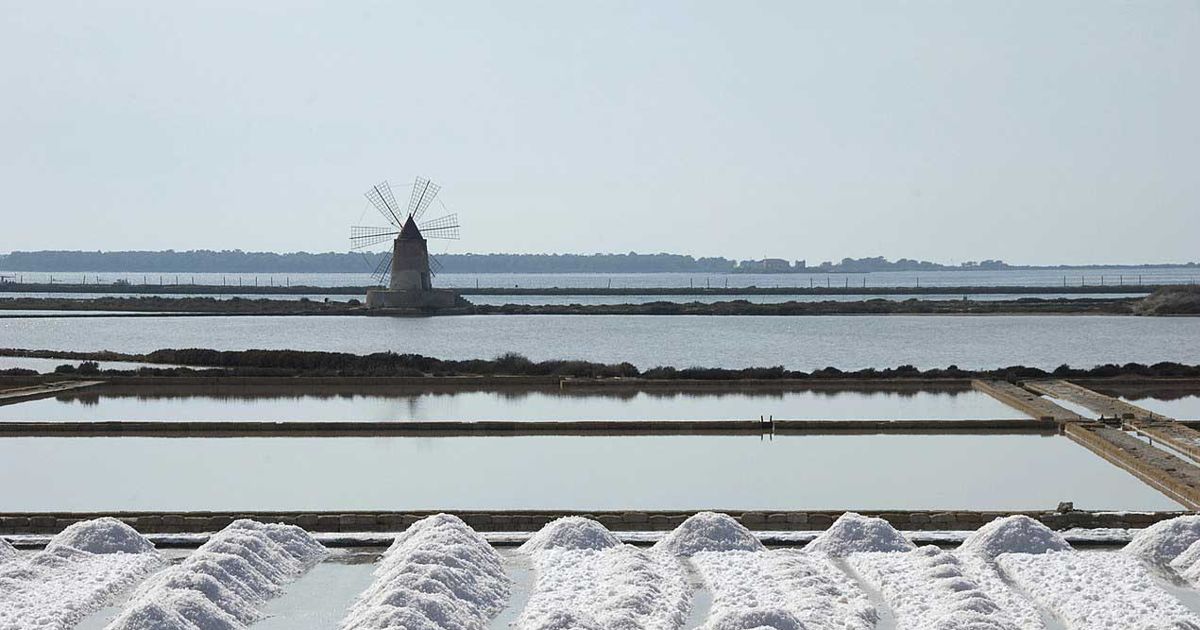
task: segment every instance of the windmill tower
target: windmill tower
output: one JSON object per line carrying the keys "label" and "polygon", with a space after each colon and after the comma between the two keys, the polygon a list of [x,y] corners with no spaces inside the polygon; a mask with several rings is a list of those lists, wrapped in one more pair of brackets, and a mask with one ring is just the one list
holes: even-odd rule
{"label": "windmill tower", "polygon": [[445,308],[470,305],[454,292],[432,288],[432,271],[427,238],[458,239],[460,226],[456,214],[449,214],[430,220],[423,220],[423,216],[436,198],[441,186],[418,176],[412,188],[407,209],[400,209],[387,181],[372,187],[365,195],[388,223],[387,227],[351,226],[351,249],[359,250],[393,239],[392,251],[382,259],[374,274],[377,282],[388,287],[368,290],[367,303],[368,308]]}

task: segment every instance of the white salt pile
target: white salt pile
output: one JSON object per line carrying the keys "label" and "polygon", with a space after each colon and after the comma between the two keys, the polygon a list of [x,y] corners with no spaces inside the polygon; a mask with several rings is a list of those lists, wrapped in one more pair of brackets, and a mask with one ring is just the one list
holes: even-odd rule
{"label": "white salt pile", "polygon": [[551,522],[544,526],[519,548],[522,553],[531,553],[547,549],[603,549],[618,546],[622,543],[599,522],[578,516],[568,516]]}
{"label": "white salt pile", "polygon": [[1060,535],[1033,518],[1023,515],[1015,515],[994,520],[974,532],[964,540],[958,550],[960,554],[992,559],[1003,553],[1043,553],[1053,551],[1066,551],[1072,549],[1066,540]]}
{"label": "white salt pile", "polygon": [[1115,553],[1083,553],[1070,551],[1036,554],[1003,554],[997,558],[997,564],[1007,577],[1072,630],[1091,630],[1099,628],[1118,628],[1200,630],[1200,619],[1155,582],[1144,563],[1133,554]]}
{"label": "white salt pile", "polygon": [[805,624],[789,611],[775,608],[754,608],[750,609],[740,609],[726,610],[711,616],[709,620],[700,630],[816,630],[816,628]]}
{"label": "white salt pile", "polygon": [[1162,564],[1169,563],[1200,538],[1200,516],[1182,516],[1157,523],[1139,532],[1123,551],[1147,562]]}
{"label": "white salt pile", "polygon": [[1031,602],[1012,588],[1003,578],[993,560],[1003,553],[1045,553],[1057,551],[1068,551],[1072,548],[1063,537],[1036,520],[1021,514],[994,520],[970,535],[962,544],[956,552],[968,576],[1022,628],[1038,630],[1046,627],[1039,611]]}
{"label": "white salt pile", "polygon": [[1190,546],[1183,552],[1170,562],[1170,566],[1182,577],[1194,586],[1200,587],[1200,540]]}
{"label": "white salt pile", "polygon": [[537,577],[529,600],[515,626],[521,630],[549,630],[559,628],[596,628],[673,630],[681,627],[687,619],[691,604],[691,591],[686,572],[679,558],[659,551],[638,549],[628,544],[602,549],[542,549],[532,554]]}
{"label": "white salt pile", "polygon": [[878,618],[877,612],[861,588],[826,557],[788,550],[756,551],[699,552],[690,558],[713,597],[712,609],[704,630],[739,630],[758,627],[854,630],[874,628]]}
{"label": "white salt pile", "polygon": [[762,544],[750,531],[728,515],[711,512],[700,512],[690,517],[665,536],[654,546],[656,550],[680,556],[689,556],[702,551],[757,551],[765,548]]}
{"label": "white salt pile", "polygon": [[73,524],[51,539],[46,549],[33,555],[26,561],[5,562],[0,570],[0,629],[51,630],[72,628],[84,617],[108,604],[118,595],[161,566],[163,562],[151,543],[131,528],[116,519],[105,518]]}
{"label": "white salt pile", "polygon": [[384,554],[375,572],[377,578],[352,605],[340,627],[344,630],[381,630],[385,629],[426,630],[481,630],[504,607],[509,595],[511,581],[504,572],[499,555],[485,539],[455,516],[440,514],[417,521],[400,535]]}
{"label": "white salt pile", "polygon": [[0,537],[0,566],[10,560],[15,560],[18,554],[17,550],[6,540]]}
{"label": "white salt pile", "polygon": [[261,606],[269,599],[279,594],[283,586],[302,575],[328,555],[327,550],[303,529],[294,526],[238,520],[214,535],[181,563],[151,578],[135,593],[119,616],[107,626],[107,630],[234,630],[247,627],[262,617]]}
{"label": "white salt pile", "polygon": [[68,547],[97,554],[126,553],[131,554],[153,552],[154,548],[153,544],[119,519],[106,517],[89,521],[74,523],[55,536],[47,545],[46,551],[53,551],[60,548]]}
{"label": "white salt pile", "polygon": [[805,547],[805,551],[825,554],[831,557],[843,557],[856,552],[908,551],[914,549],[914,545],[906,539],[885,519],[866,517],[853,512],[846,512],[841,516],[824,532],[819,535]]}
{"label": "white salt pile", "polygon": [[907,552],[857,552],[847,556],[847,563],[881,593],[896,615],[897,627],[937,630],[1017,630],[1021,627],[965,573],[961,564],[955,556],[934,546],[926,546]]}

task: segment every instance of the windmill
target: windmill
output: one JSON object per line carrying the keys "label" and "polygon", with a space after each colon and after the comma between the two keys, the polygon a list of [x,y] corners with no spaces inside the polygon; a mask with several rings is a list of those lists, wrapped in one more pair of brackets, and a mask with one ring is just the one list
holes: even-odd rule
{"label": "windmill", "polygon": [[372,187],[364,195],[388,223],[387,227],[352,226],[350,239],[353,250],[361,250],[393,239],[392,251],[384,256],[375,270],[374,276],[378,284],[386,284],[389,291],[428,292],[433,290],[431,280],[432,272],[426,239],[458,239],[460,227],[457,214],[449,214],[432,219],[423,220],[425,213],[434,202],[440,189],[440,185],[418,176],[413,184],[407,208],[401,210],[386,180]]}

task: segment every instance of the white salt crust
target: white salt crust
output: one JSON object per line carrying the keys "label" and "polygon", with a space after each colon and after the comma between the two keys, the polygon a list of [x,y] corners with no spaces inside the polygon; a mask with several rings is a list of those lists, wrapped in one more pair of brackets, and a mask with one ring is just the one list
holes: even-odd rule
{"label": "white salt crust", "polygon": [[340,627],[344,630],[381,630],[385,629],[424,630],[482,630],[504,606],[509,596],[511,581],[504,572],[499,554],[479,534],[453,515],[439,514],[418,521],[401,534],[383,555],[375,572],[376,579],[351,606]]}
{"label": "white salt crust", "polygon": [[1115,553],[1086,553],[1064,551],[1039,554],[1003,554],[997,558],[997,564],[1002,572],[1071,630],[1115,629],[1166,630],[1200,630],[1200,618],[1190,612],[1171,595],[1155,583],[1147,568],[1135,554]]}
{"label": "white salt crust", "polygon": [[747,529],[729,515],[711,512],[700,512],[688,518],[654,545],[655,550],[679,556],[689,556],[702,551],[731,551],[735,550],[756,551],[765,549],[761,542]]}
{"label": "white salt crust", "polygon": [[847,556],[847,563],[882,595],[895,614],[898,630],[1021,630],[1015,620],[984,592],[979,583],[967,576],[963,566],[955,556],[934,546],[926,546],[907,552],[858,552]]}
{"label": "white salt crust", "polygon": [[1159,564],[1168,564],[1200,538],[1200,516],[1182,516],[1157,523],[1139,532],[1123,551],[1144,561]]}
{"label": "white salt crust", "polygon": [[813,553],[821,553],[835,558],[844,557],[856,552],[910,551],[916,547],[884,519],[867,517],[853,512],[846,512],[835,521],[829,529],[819,535],[805,547],[805,551]]}
{"label": "white salt crust", "polygon": [[164,565],[163,561],[148,540],[117,519],[104,518],[73,524],[53,538],[45,549],[24,559],[15,556],[0,564],[0,630],[63,630],[74,627],[84,617],[110,603],[121,593]]}
{"label": "white salt crust", "polygon": [[879,615],[862,589],[826,557],[792,550],[701,552],[692,556],[691,560],[713,597],[712,610],[703,630],[738,630],[757,627],[790,628],[805,628],[809,630],[868,630],[874,627]]}
{"label": "white salt crust", "polygon": [[294,526],[238,520],[214,535],[181,563],[157,574],[140,587],[120,614],[107,626],[107,630],[235,630],[247,627],[262,617],[261,607],[269,599],[279,594],[284,586],[298,578],[328,555],[327,550],[303,529]]}

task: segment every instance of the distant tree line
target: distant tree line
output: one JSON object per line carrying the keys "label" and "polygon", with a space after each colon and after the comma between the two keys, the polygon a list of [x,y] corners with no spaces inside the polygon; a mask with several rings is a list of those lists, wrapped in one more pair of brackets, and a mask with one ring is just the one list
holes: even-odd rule
{"label": "distant tree line", "polygon": [[[644,254],[631,252],[624,254],[444,254],[436,256],[444,273],[662,273],[799,272],[860,273],[886,271],[926,271],[956,269],[1027,269],[1035,267],[1009,265],[999,260],[968,261],[955,266],[903,258],[892,262],[882,257],[846,258],[836,263],[828,261],[812,266],[775,259],[737,261],[721,257],[699,257],[666,253]],[[247,252],[240,250],[160,251],[19,251],[0,256],[0,271],[61,272],[256,273],[360,273],[373,271],[384,255],[380,253]],[[1143,265],[1139,266],[1196,267],[1195,262],[1182,265]],[[1053,268],[1085,268],[1089,266],[1059,266]]]}
{"label": "distant tree line", "polygon": [[[127,361],[178,365],[187,367],[142,368],[134,371],[103,371],[147,375],[260,376],[457,376],[468,375],[569,377],[588,378],[635,378],[672,380],[815,379],[858,379],[865,380],[903,378],[942,379],[993,378],[1013,381],[1032,378],[1104,378],[1122,376],[1200,378],[1200,366],[1166,362],[1149,365],[1135,363],[1102,365],[1082,369],[1064,365],[1052,370],[1017,365],[990,370],[968,370],[952,365],[945,368],[921,369],[908,365],[882,369],[843,370],[829,367],[808,372],[776,366],[733,369],[661,366],[641,369],[629,363],[602,363],[577,360],[534,361],[515,353],[506,353],[492,359],[444,360],[421,355],[386,352],[365,355],[331,352],[275,350],[220,351],[208,349],[162,349],[143,354],[0,349],[0,355],[79,360],[93,363],[78,367],[67,365],[56,370],[61,373],[95,373],[99,367],[94,361]],[[0,374],[27,375],[28,369],[0,370]]]}
{"label": "distant tree line", "polygon": [[[384,253],[313,253],[301,252],[287,253],[201,250],[185,251],[162,251],[115,251],[111,252],[49,251],[15,252],[0,257],[0,271],[68,272],[252,273],[361,273],[374,271]],[[630,254],[435,254],[443,273],[571,273],[728,272],[736,267],[737,261],[721,258],[702,258],[673,254]]]}

